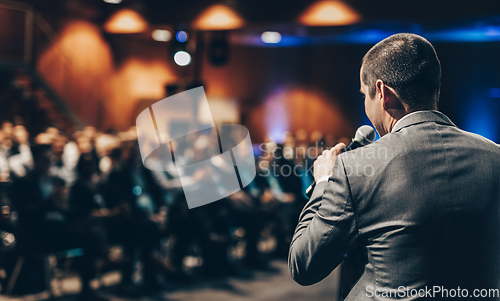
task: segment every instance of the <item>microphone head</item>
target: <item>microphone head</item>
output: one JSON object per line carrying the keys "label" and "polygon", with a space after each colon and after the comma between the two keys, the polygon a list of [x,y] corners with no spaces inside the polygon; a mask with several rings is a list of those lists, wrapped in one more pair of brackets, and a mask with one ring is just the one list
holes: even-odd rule
{"label": "microphone head", "polygon": [[367,125],[362,125],[364,126],[359,127],[356,132],[353,140],[357,141],[358,143],[362,145],[362,146],[367,145],[373,142],[376,136],[375,131],[372,127]]}

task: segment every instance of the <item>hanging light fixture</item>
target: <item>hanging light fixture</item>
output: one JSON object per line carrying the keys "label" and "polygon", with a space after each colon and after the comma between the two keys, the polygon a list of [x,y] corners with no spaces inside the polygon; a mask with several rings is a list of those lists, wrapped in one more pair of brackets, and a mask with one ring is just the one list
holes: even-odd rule
{"label": "hanging light fixture", "polygon": [[105,24],[104,28],[107,32],[112,33],[124,34],[137,33],[143,32],[148,26],[147,21],[138,13],[133,10],[129,9],[122,9],[117,12],[111,16]]}
{"label": "hanging light fixture", "polygon": [[299,18],[300,23],[307,26],[337,26],[354,24],[361,19],[360,15],[353,9],[344,2],[336,0],[321,0],[314,3],[304,11],[304,12]]}
{"label": "hanging light fixture", "polygon": [[244,24],[244,20],[234,11],[230,8],[224,5],[216,4],[209,7],[200,13],[193,23],[193,28],[199,30],[213,31],[214,30],[231,30],[241,28]]}

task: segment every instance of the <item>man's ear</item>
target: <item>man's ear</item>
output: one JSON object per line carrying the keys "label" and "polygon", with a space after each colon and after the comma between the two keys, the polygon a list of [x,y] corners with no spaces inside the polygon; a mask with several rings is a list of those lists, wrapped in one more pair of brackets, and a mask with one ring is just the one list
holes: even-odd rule
{"label": "man's ear", "polygon": [[376,93],[375,98],[380,101],[384,101],[386,94],[385,87],[386,87],[383,81],[379,79],[380,80],[377,80],[375,84],[376,86]]}
{"label": "man's ear", "polygon": [[386,110],[391,109],[404,109],[404,105],[402,103],[394,90],[388,86],[384,84],[382,80],[377,80],[376,85],[376,91],[377,95],[376,95],[379,100],[382,101],[383,108]]}

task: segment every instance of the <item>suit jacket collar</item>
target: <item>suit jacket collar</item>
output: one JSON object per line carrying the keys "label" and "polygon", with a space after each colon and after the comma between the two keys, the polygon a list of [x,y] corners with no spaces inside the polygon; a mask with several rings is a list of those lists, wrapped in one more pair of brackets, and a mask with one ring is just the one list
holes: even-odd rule
{"label": "suit jacket collar", "polygon": [[428,110],[424,111],[419,111],[412,113],[405,118],[400,120],[395,126],[391,132],[396,132],[406,127],[417,124],[425,122],[435,122],[452,126],[456,126],[447,116],[442,113],[438,111],[433,111]]}

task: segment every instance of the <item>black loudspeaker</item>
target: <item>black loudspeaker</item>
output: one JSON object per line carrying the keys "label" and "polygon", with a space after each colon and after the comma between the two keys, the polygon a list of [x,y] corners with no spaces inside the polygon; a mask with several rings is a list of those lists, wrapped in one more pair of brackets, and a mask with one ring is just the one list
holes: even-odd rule
{"label": "black loudspeaker", "polygon": [[230,47],[228,39],[228,33],[224,31],[214,32],[211,38],[208,49],[208,58],[211,64],[215,66],[222,66],[228,63],[230,56]]}

